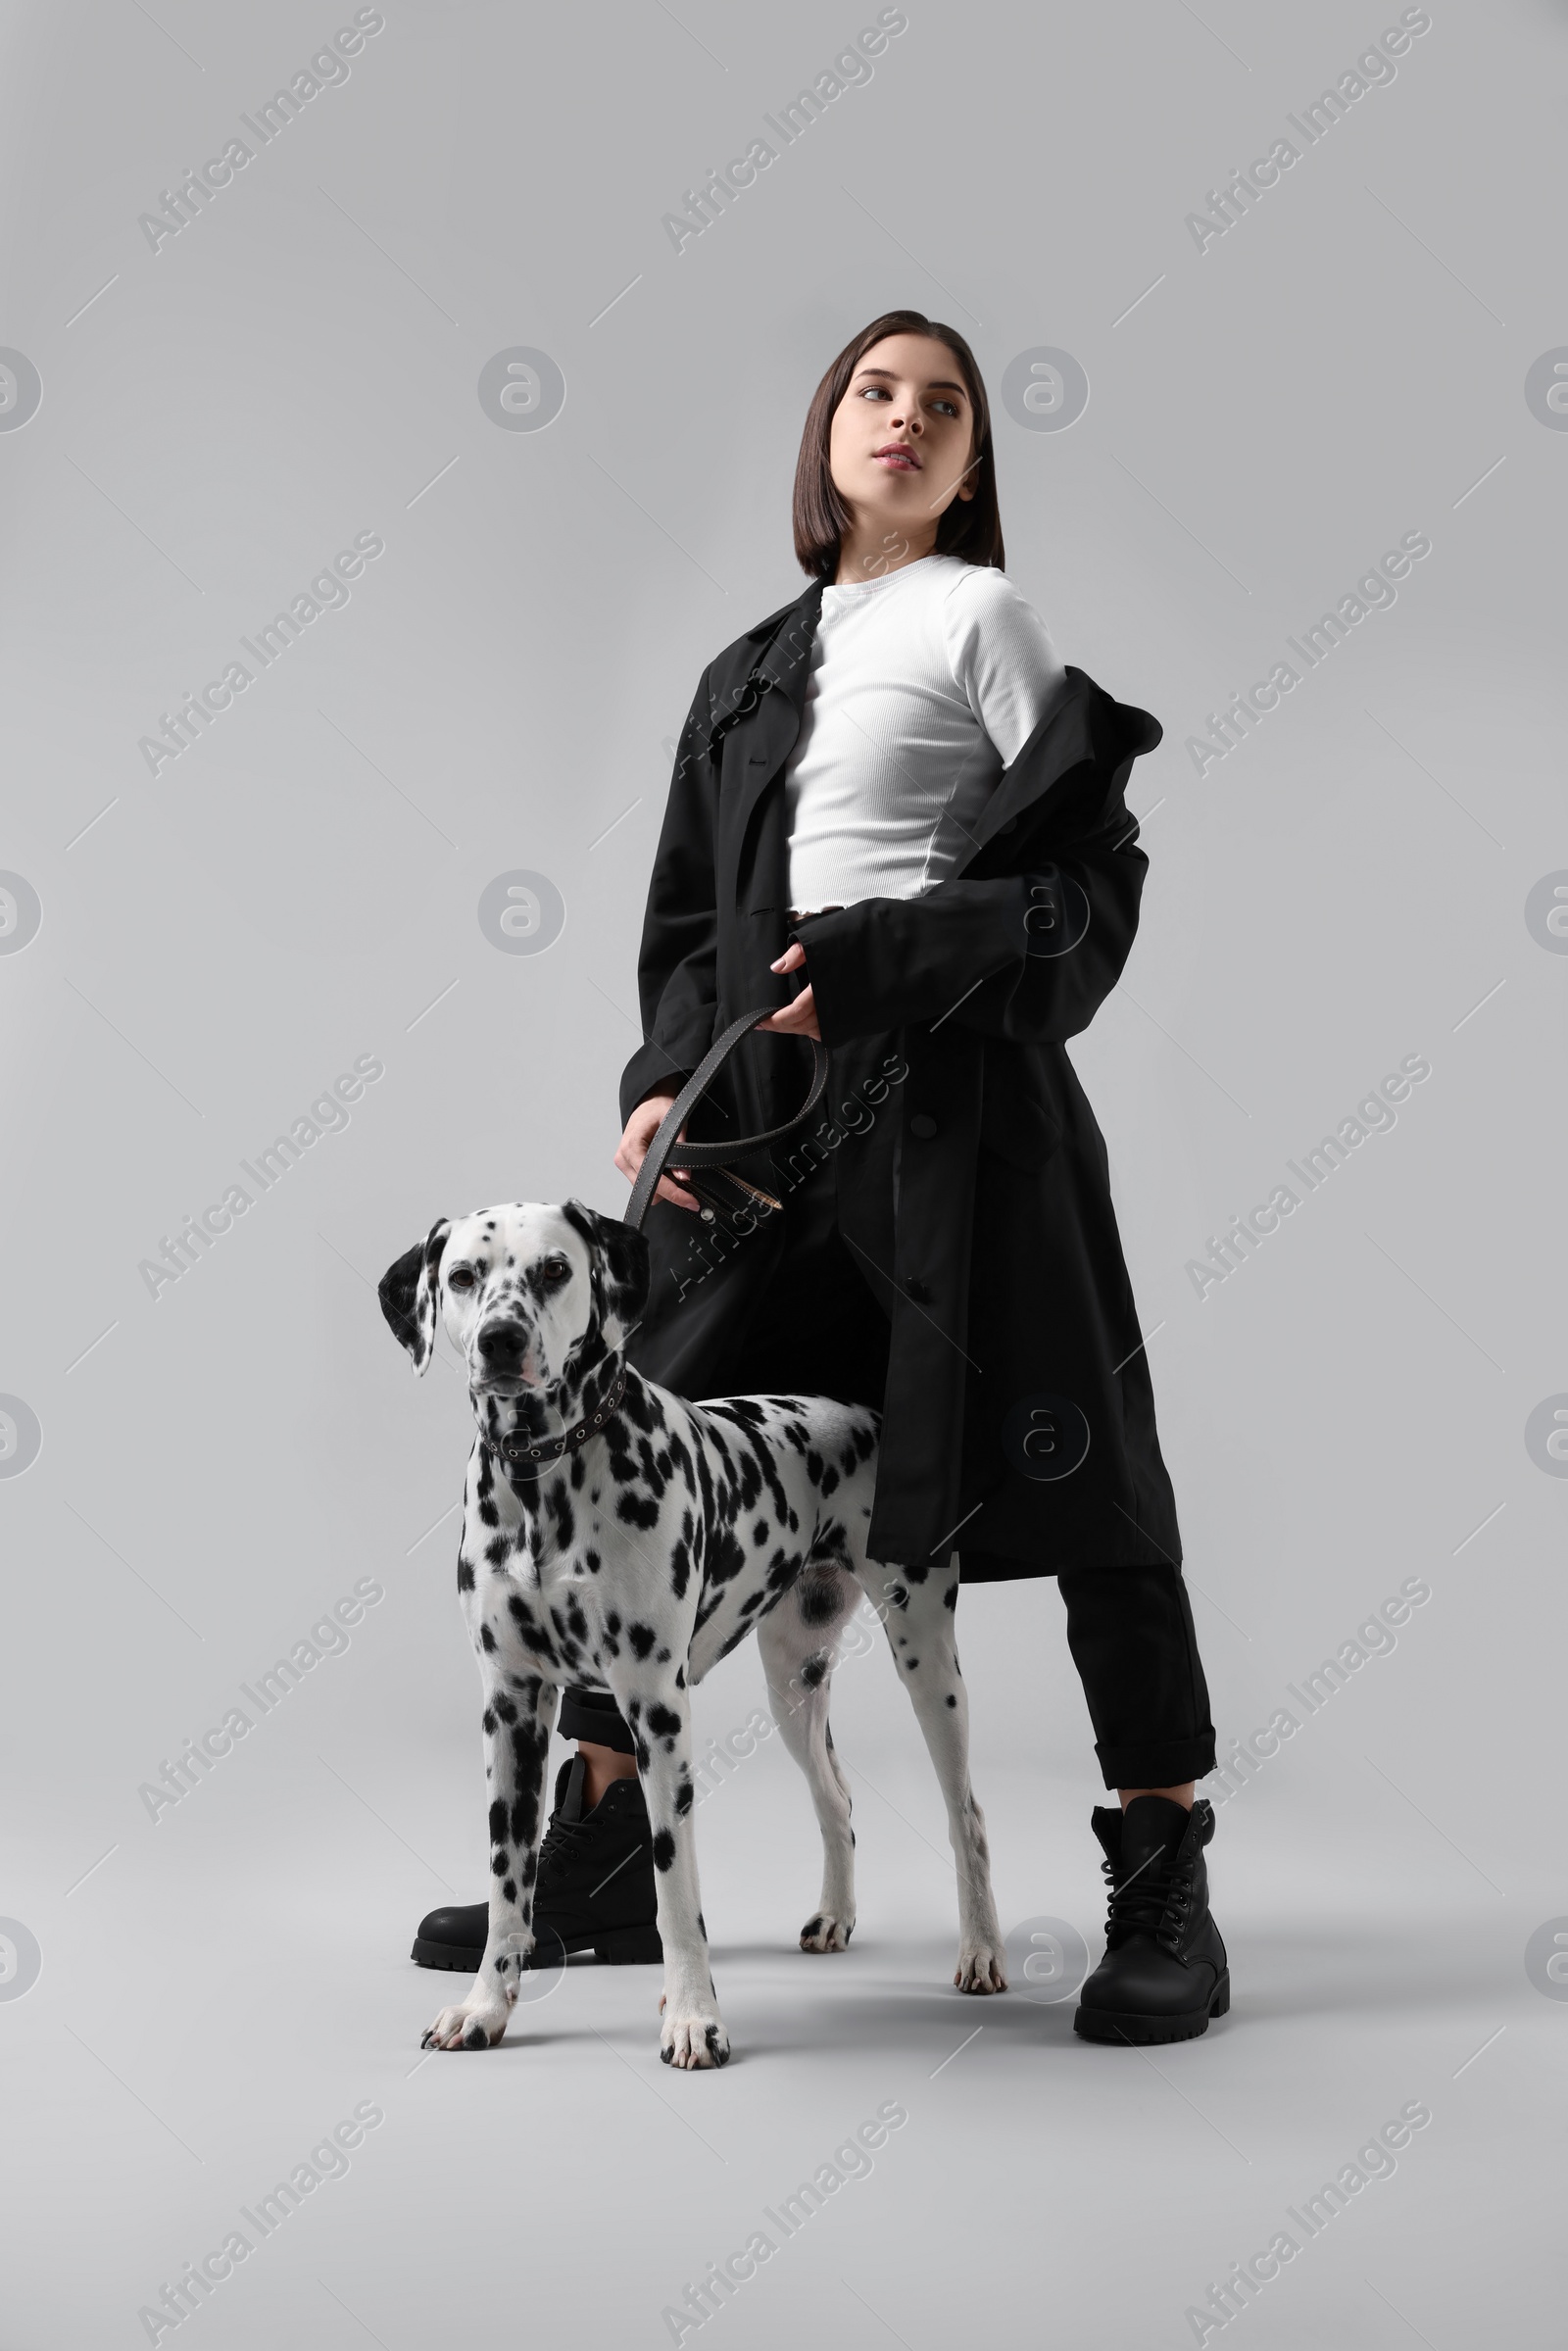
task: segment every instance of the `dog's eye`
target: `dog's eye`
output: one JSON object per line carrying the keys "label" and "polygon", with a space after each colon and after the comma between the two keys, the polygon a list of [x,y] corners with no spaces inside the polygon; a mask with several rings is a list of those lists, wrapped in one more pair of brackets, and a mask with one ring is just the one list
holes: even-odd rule
{"label": "dog's eye", "polygon": [[571,1268],[568,1260],[563,1256],[557,1255],[546,1259],[541,1269],[544,1279],[553,1284],[563,1283],[570,1277]]}
{"label": "dog's eye", "polygon": [[474,1275],[466,1268],[454,1269],[448,1278],[448,1288],[453,1291],[464,1292],[470,1291],[474,1286]]}

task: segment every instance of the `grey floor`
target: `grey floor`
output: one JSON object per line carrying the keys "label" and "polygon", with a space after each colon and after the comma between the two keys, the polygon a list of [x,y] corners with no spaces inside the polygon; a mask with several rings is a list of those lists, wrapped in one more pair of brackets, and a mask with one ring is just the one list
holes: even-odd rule
{"label": "grey floor", "polygon": [[[1477,1783],[1460,1802],[1417,1804],[1367,1766],[1354,1685],[1219,1814],[1210,1865],[1237,1986],[1231,2015],[1197,2042],[1145,2053],[1079,2043],[1069,1996],[967,2000],[952,1988],[952,1890],[936,1791],[880,1654],[841,1669],[836,1735],[857,1787],[861,1923],[849,1955],[808,1959],[791,1946],[815,1892],[815,1830],[788,1757],[764,1740],[697,1815],[717,1982],[737,2054],[723,2075],[674,2076],[657,2062],[658,1970],[572,1965],[515,2017],[499,2051],[420,2056],[419,2032],[454,1982],[408,1963],[410,1928],[424,1906],[483,1884],[477,1739],[402,1739],[372,1702],[381,1672],[368,1637],[291,1699],[173,1812],[123,1835],[84,1883],[32,1905],[44,1966],[25,1998],[1,2011],[11,2283],[7,2351],[147,2339],[137,2313],[238,2227],[253,2248],[185,2325],[211,2344],[421,2347],[515,2332],[598,2347],[704,2338],[769,2347],[810,2336],[936,2350],[974,2331],[1096,2350],[1200,2340],[1190,2310],[1284,2229],[1300,2248],[1245,2309],[1253,2343],[1544,2347],[1563,2340],[1553,2227],[1561,2163],[1562,2009],[1526,1979],[1523,1943],[1551,1907],[1554,1858]],[[966,1594],[968,1669],[981,1721],[975,1760],[1008,1930],[1054,1918],[1099,1953],[1100,1884],[1087,1811],[1096,1797],[1053,1588]],[[1300,2208],[1407,2106],[1431,2114],[1398,2154],[1309,2238]],[[350,2156],[263,2238],[249,2216],[357,2108],[382,2114]],[[412,1574],[386,1605],[440,1657],[442,1690],[462,1699],[462,1630]],[[743,1724],[761,1693],[755,1656],[742,1651],[698,1694],[705,1736]],[[1045,1743],[1056,1769],[1008,1761],[1020,1649],[1040,1659]],[[761,2230],[773,2250],[698,2327],[687,2292]],[[828,2164],[844,2182],[780,2225],[780,2206]],[[869,2159],[851,2144],[880,2114],[894,2125]]]}

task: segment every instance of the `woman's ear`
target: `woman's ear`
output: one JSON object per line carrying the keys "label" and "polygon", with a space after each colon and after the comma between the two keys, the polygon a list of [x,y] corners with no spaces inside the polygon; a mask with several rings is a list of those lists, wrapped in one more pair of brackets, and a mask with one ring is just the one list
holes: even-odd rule
{"label": "woman's ear", "polygon": [[451,1220],[440,1218],[423,1241],[406,1251],[384,1274],[377,1289],[383,1314],[390,1328],[410,1356],[416,1374],[422,1376],[433,1353],[437,1293],[442,1259]]}

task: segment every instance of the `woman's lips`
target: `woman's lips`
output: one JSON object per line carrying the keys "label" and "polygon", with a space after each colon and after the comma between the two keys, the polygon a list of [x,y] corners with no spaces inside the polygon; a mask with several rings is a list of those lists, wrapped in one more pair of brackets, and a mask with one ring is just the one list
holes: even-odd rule
{"label": "woman's lips", "polygon": [[911,451],[890,448],[874,453],[874,462],[881,464],[890,470],[908,472],[920,469],[919,463]]}

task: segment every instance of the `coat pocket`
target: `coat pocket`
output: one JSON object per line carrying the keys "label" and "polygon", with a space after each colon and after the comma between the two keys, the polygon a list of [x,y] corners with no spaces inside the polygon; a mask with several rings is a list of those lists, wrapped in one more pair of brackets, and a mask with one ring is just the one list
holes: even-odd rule
{"label": "coat pocket", "polygon": [[1055,1116],[1040,1098],[1029,1074],[1016,1068],[987,1069],[980,1126],[981,1147],[1028,1173],[1043,1167],[1061,1142],[1061,1127]]}

